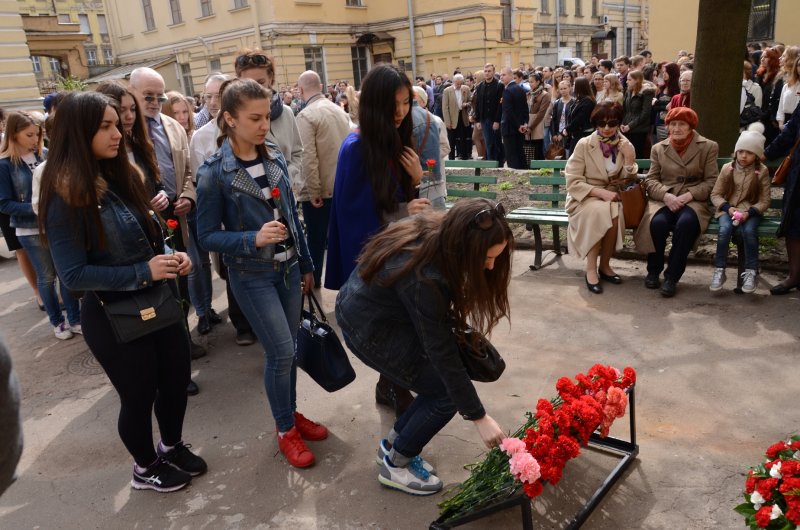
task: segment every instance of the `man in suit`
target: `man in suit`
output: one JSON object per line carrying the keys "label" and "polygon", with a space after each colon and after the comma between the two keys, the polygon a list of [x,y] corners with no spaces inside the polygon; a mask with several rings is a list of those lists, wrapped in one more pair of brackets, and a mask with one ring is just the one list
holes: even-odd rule
{"label": "man in suit", "polygon": [[520,169],[526,169],[523,145],[524,136],[527,131],[528,115],[528,107],[525,92],[517,80],[522,78],[523,74],[519,69],[514,71],[509,67],[504,67],[501,71],[501,81],[505,86],[502,98],[502,104],[501,131],[506,159],[509,168]]}
{"label": "man in suit", "polygon": [[503,95],[504,85],[495,78],[495,68],[493,64],[487,63],[484,68],[484,80],[477,86],[475,101],[475,127],[483,132],[486,148],[486,160],[497,160],[502,166],[504,159],[502,141],[500,131],[500,124],[502,111],[501,100]]}
{"label": "man in suit", "polygon": [[[172,243],[177,250],[188,252],[193,263],[199,262],[196,252],[197,245],[196,241],[192,241],[186,218],[196,203],[196,193],[190,166],[188,140],[185,130],[177,121],[161,113],[161,105],[166,102],[164,79],[158,72],[150,68],[137,68],[131,72],[129,87],[137,98],[145,118],[153,145],[161,178],[169,205],[160,213],[165,219],[178,218],[180,229],[175,231]],[[178,278],[182,296],[187,296],[189,291],[187,278],[183,276]],[[193,344],[192,351],[193,359],[205,355],[198,345]],[[188,307],[184,306],[184,313],[188,313]]]}
{"label": "man in suit", "polygon": [[466,134],[469,127],[470,90],[464,83],[464,78],[462,74],[456,74],[453,79],[453,85],[445,89],[443,95],[443,118],[447,131],[450,148],[449,159],[454,160],[457,154],[460,159],[467,160],[471,158],[471,149],[469,145],[470,137]]}

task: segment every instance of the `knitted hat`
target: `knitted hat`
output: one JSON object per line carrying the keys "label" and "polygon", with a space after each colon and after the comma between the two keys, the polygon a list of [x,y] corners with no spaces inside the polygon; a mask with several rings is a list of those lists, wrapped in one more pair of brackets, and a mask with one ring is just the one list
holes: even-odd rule
{"label": "knitted hat", "polygon": [[765,138],[763,134],[764,130],[764,125],[759,122],[755,122],[749,126],[746,130],[742,132],[735,146],[735,153],[741,150],[745,150],[754,153],[757,157],[761,158],[764,153]]}
{"label": "knitted hat", "polygon": [[689,124],[692,129],[696,128],[699,120],[697,114],[690,107],[675,107],[668,112],[665,118],[665,123],[668,124],[674,120],[683,121]]}
{"label": "knitted hat", "polygon": [[424,88],[420,87],[421,86],[414,85],[412,88],[418,100],[420,106],[426,107],[428,102],[428,97],[426,92]]}

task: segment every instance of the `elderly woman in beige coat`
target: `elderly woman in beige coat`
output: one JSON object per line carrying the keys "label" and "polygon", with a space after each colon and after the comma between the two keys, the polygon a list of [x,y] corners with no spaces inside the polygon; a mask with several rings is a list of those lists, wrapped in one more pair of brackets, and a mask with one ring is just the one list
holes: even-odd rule
{"label": "elderly woman in beige coat", "polygon": [[[651,166],[645,182],[650,201],[634,237],[637,250],[648,255],[647,272],[645,286],[650,289],[659,289],[664,298],[674,296],[677,284],[684,273],[689,253],[696,244],[699,237],[706,229],[712,216],[709,198],[718,175],[718,144],[695,132],[698,122],[697,114],[689,107],[678,107],[669,111],[665,119],[670,137],[653,146],[651,153]],[[664,268],[666,240],[672,231],[672,244],[662,285],[659,276]]]}
{"label": "elderly woman in beige coat", "polygon": [[591,116],[591,123],[596,128],[596,132],[579,140],[566,166],[566,183],[568,195],[565,207],[569,216],[568,239],[569,248],[581,258],[586,258],[585,281],[587,288],[598,295],[603,291],[600,280],[616,284],[623,282],[610,266],[610,259],[614,251],[622,249],[624,218],[618,192],[620,184],[628,179],[636,179],[638,170],[633,146],[619,131],[623,113],[622,106],[609,101],[597,105]]}

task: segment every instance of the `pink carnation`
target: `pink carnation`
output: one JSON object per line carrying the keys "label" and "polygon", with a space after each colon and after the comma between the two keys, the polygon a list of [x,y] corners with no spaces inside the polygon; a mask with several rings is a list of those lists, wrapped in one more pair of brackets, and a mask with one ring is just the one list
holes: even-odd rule
{"label": "pink carnation", "polygon": [[520,439],[511,437],[512,438],[506,438],[500,443],[500,448],[509,455],[512,456],[518,453],[526,450],[526,445],[524,441]]}
{"label": "pink carnation", "polygon": [[523,451],[513,454],[509,462],[511,473],[523,483],[533,483],[541,477],[541,473],[540,466],[536,459],[528,452]]}

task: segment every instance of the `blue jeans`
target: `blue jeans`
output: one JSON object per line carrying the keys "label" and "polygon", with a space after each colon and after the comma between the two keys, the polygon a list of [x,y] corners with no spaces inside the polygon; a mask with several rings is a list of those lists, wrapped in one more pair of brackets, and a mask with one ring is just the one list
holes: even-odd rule
{"label": "blue jeans", "polygon": [[188,285],[189,297],[198,317],[205,315],[211,307],[212,293],[211,265],[209,254],[198,245],[196,208],[187,215],[189,232],[191,241],[187,242],[186,247],[193,266],[192,271],[188,276]]}
{"label": "blue jeans", "polygon": [[314,207],[310,202],[301,202],[304,220],[305,221],[307,242],[314,267],[314,275],[315,285],[322,286],[322,272],[324,259],[324,255],[327,239],[332,199],[324,199],[322,207],[318,208]]}
{"label": "blue jeans", "polygon": [[[733,226],[731,217],[726,213],[719,217],[719,229],[717,249],[715,257],[715,267],[724,268],[726,264],[728,251],[732,235],[738,230],[738,232],[743,241],[744,251],[745,269],[758,270],[758,226],[760,222],[760,216],[751,216],[743,223],[736,227]],[[740,255],[739,260],[743,259]]]}
{"label": "blue jeans", "polygon": [[551,142],[551,132],[549,127],[545,127],[544,129],[543,148],[543,152],[546,152]]}
{"label": "blue jeans", "polygon": [[482,130],[486,147],[486,159],[491,160],[498,161],[501,167],[504,161],[504,154],[500,127],[496,130],[493,129],[493,120],[483,120],[481,123]]}
{"label": "blue jeans", "polygon": [[[54,328],[65,322],[60,306],[55,288],[56,270],[49,249],[42,246],[39,234],[30,236],[20,236],[18,239],[27,253],[36,272],[37,280],[37,287],[51,324]],[[61,295],[67,314],[69,324],[74,325],[80,324],[80,310],[78,300],[73,297],[63,282],[59,282]]]}
{"label": "blue jeans", "polygon": [[[280,263],[276,271],[252,271],[228,268],[229,282],[238,303],[265,351],[264,384],[272,414],[280,432],[286,432],[294,426],[294,412],[296,408],[296,370],[295,355],[297,331],[300,324],[301,306],[300,273],[296,258],[292,258],[288,262]],[[285,282],[284,275],[287,265],[290,269]]]}

